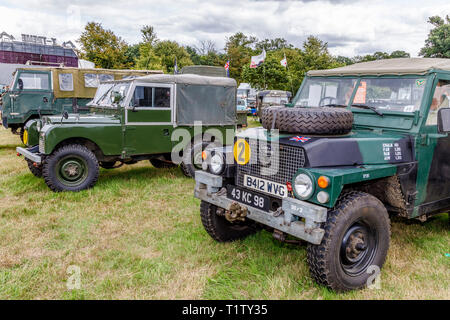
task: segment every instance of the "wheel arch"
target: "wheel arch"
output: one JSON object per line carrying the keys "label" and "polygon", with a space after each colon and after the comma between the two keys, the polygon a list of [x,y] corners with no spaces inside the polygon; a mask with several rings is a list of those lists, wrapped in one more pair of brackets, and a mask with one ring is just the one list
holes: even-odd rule
{"label": "wheel arch", "polygon": [[77,144],[85,146],[87,148],[95,154],[96,158],[101,160],[101,159],[105,158],[105,156],[102,150],[97,143],[93,141],[90,139],[83,137],[71,137],[61,141],[57,144],[55,146],[52,151],[56,150],[66,145],[73,144]]}

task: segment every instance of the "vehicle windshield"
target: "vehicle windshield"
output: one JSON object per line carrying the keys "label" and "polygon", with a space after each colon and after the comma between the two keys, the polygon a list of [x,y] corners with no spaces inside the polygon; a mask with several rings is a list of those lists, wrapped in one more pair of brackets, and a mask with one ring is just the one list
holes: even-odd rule
{"label": "vehicle windshield", "polygon": [[342,105],[347,106],[350,100],[358,79],[354,78],[341,78],[337,79],[331,78],[307,78],[300,92],[297,96],[294,105],[298,107],[318,107],[338,105]]}
{"label": "vehicle windshield", "polygon": [[[413,112],[419,109],[424,91],[426,80],[422,78],[361,78],[357,90],[355,87],[357,83],[358,78],[332,78],[319,77],[315,78],[307,78],[300,92],[297,96],[294,105],[298,107],[321,107],[325,106],[336,107],[343,107],[347,106],[351,103],[355,108],[362,106],[366,108],[374,108],[377,110],[382,110],[406,112]],[[353,101],[350,100],[355,90]]]}
{"label": "vehicle windshield", "polygon": [[[124,98],[127,93],[129,86],[129,82],[123,83],[105,83],[100,85],[97,90],[94,99],[87,105],[104,106],[112,107],[113,105],[111,98],[111,92],[119,92]],[[123,98],[122,104],[124,100]]]}
{"label": "vehicle windshield", "polygon": [[354,98],[353,103],[355,105],[363,105],[375,108],[378,110],[384,110],[402,112],[412,112],[419,110],[424,91],[426,80],[422,78],[362,78]]}
{"label": "vehicle windshield", "polygon": [[237,105],[241,106],[245,106],[246,105],[246,101],[242,99],[240,99],[237,101]]}

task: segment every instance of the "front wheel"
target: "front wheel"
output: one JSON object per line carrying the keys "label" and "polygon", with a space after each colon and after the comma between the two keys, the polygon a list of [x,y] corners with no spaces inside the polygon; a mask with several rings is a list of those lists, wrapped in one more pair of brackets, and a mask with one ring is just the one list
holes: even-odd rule
{"label": "front wheel", "polygon": [[309,244],[307,250],[307,259],[311,274],[317,283],[328,287],[333,290],[342,292],[365,287],[372,284],[371,279],[378,274],[384,263],[387,255],[390,239],[390,223],[387,211],[382,203],[375,197],[366,193],[353,191],[343,194],[334,209],[328,213],[327,221],[324,225],[325,235],[320,245]]}
{"label": "front wheel", "polygon": [[215,240],[219,242],[229,242],[244,238],[255,233],[259,230],[256,225],[247,221],[243,222],[237,222],[233,223],[228,221],[224,216],[219,213],[219,208],[207,202],[202,201],[200,206],[201,220],[204,227],[208,234]]}
{"label": "front wheel", "polygon": [[43,176],[48,187],[55,192],[66,191],[71,191],[75,192],[90,188],[94,186],[98,178],[99,172],[99,165],[94,153],[84,146],[76,144],[70,144],[59,148],[46,158],[43,167]]}

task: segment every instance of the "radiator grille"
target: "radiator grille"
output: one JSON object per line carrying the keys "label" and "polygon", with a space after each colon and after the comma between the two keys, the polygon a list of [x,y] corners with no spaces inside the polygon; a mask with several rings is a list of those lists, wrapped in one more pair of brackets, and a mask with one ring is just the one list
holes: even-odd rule
{"label": "radiator grille", "polygon": [[[278,149],[278,159],[275,155],[277,150],[271,150],[271,145],[255,140],[248,140],[251,150],[251,160],[245,165],[237,165],[237,186],[244,186],[244,175],[249,175],[279,183],[284,185],[287,181],[291,181],[298,169],[305,166],[306,160],[304,149],[302,148],[283,145],[276,145],[275,149]],[[267,154],[272,155],[272,163],[267,160],[268,159]],[[277,162],[279,165],[273,165],[273,162]]]}

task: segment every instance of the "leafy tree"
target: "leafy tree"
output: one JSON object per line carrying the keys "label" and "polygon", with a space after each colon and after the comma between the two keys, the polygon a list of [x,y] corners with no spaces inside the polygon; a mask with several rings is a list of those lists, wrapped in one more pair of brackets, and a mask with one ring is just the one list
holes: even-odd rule
{"label": "leafy tree", "polygon": [[293,45],[288,43],[286,39],[280,38],[277,38],[273,39],[265,39],[256,43],[256,49],[263,50],[261,49],[270,50],[278,50],[288,48],[293,48]]}
{"label": "leafy tree", "polygon": [[389,56],[389,58],[410,58],[410,54],[404,51],[400,50],[395,50],[397,51],[393,51]]}
{"label": "leafy tree", "polygon": [[242,77],[242,81],[249,83],[254,87],[260,89],[264,89],[268,88],[276,90],[286,90],[286,88],[289,88],[289,82],[288,73],[285,67],[280,64],[279,54],[273,51],[267,53],[266,59],[264,63],[257,68],[250,68],[250,64],[243,65]]}
{"label": "leafy tree", "polygon": [[426,57],[441,58],[450,58],[450,18],[448,14],[445,19],[438,16],[429,17],[428,22],[434,26],[434,27],[430,32],[425,42],[425,46],[420,50],[419,55]]}
{"label": "leafy tree", "polygon": [[125,53],[126,59],[126,64],[130,66],[130,67],[134,67],[135,65],[136,60],[139,59],[140,53],[140,44],[135,44],[133,45],[129,45]]}
{"label": "leafy tree", "polygon": [[157,41],[155,45],[148,43],[141,44],[140,49],[140,56],[136,63],[136,67],[140,69],[162,69],[166,73],[174,73],[175,57],[177,60],[177,64],[179,69],[185,66],[193,64],[187,51],[184,47],[180,46],[177,42],[168,40]]}
{"label": "leafy tree", "polygon": [[81,58],[94,62],[97,67],[112,69],[131,68],[127,54],[128,46],[126,42],[109,30],[104,29],[100,23],[90,22],[86,24],[84,31],[77,41],[81,46]]}
{"label": "leafy tree", "polygon": [[244,65],[249,64],[251,56],[257,52],[253,48],[257,42],[257,38],[243,34],[241,31],[227,38],[225,48],[226,56],[230,61],[230,77],[235,78],[239,82]]}
{"label": "leafy tree", "polygon": [[143,40],[143,43],[153,45],[158,41],[157,35],[154,30],[154,27],[152,26],[146,25],[141,28],[141,32]]}
{"label": "leafy tree", "polygon": [[[248,64],[243,67],[242,76],[242,80],[249,83],[253,86],[260,89],[264,88],[286,90],[295,93],[300,86],[306,72],[313,69],[325,69],[337,67],[343,65],[336,60],[329,52],[327,43],[323,42],[316,37],[310,36],[303,44],[303,49],[292,48],[288,48],[267,52],[266,60],[263,65],[257,68],[250,68]],[[283,67],[280,62],[285,55],[288,63],[287,68]]]}

